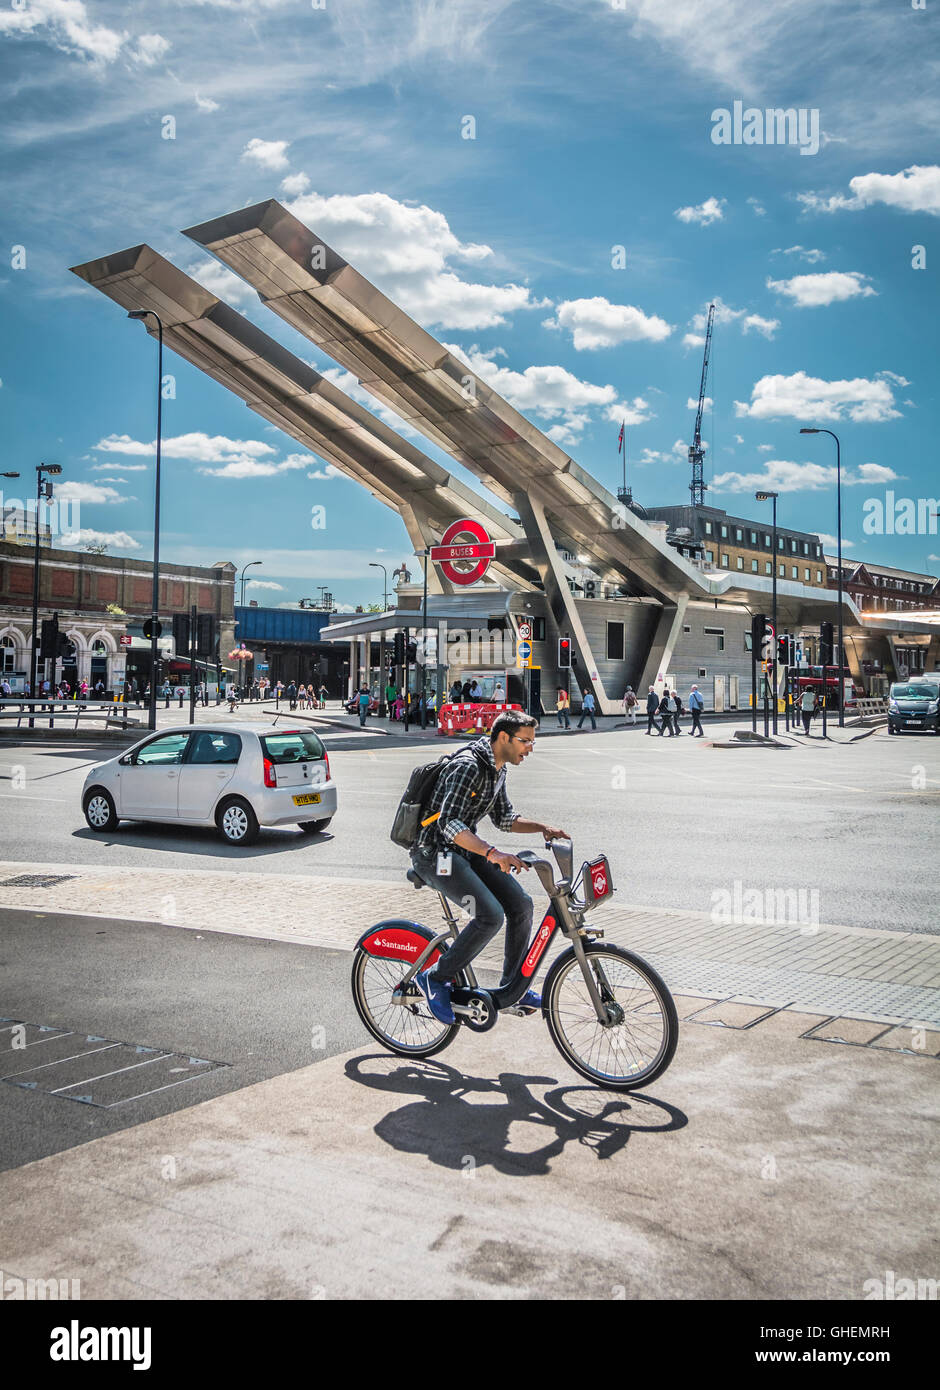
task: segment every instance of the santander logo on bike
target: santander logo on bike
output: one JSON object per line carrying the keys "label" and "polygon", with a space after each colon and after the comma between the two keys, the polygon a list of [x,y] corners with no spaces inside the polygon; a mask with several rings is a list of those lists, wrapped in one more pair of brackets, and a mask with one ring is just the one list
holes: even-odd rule
{"label": "santander logo on bike", "polygon": [[521,974],[527,978],[532,975],[545,948],[556,926],[555,918],[546,915],[541,925],[530,950],[523,964]]}

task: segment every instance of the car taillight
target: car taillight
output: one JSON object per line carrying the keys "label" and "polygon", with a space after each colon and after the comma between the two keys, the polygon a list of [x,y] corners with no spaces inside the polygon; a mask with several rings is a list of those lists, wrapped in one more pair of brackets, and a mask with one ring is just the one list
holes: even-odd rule
{"label": "car taillight", "polygon": [[325,766],[326,777],[326,781],[329,781],[331,777],[330,770],[328,755],[326,752],[324,752],[323,759]]}
{"label": "car taillight", "polygon": [[264,784],[266,787],[275,788],[277,784],[274,766],[270,758],[264,757]]}

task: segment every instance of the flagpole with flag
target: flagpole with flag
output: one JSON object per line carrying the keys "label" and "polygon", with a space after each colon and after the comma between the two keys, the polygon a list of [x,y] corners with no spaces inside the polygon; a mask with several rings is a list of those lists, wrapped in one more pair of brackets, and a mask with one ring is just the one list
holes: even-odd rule
{"label": "flagpole with flag", "polygon": [[623,418],[618,438],[618,455],[623,452],[623,482],[622,487],[618,489],[618,501],[627,506],[632,500],[628,491],[626,481],[626,468],[627,456],[625,430],[625,420]]}

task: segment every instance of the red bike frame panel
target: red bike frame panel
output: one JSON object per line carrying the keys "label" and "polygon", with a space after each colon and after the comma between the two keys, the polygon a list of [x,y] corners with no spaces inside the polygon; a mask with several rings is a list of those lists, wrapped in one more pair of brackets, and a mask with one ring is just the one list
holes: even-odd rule
{"label": "red bike frame panel", "polygon": [[[401,927],[376,928],[377,929],[360,941],[360,946],[369,956],[398,960],[408,963],[415,961],[428,945],[428,938],[416,931]],[[436,963],[441,953],[436,948],[424,965],[424,969],[429,969]]]}
{"label": "red bike frame panel", "polygon": [[529,952],[521,967],[521,973],[523,977],[528,978],[532,976],[557,927],[557,923],[555,917],[548,913],[543,919]]}

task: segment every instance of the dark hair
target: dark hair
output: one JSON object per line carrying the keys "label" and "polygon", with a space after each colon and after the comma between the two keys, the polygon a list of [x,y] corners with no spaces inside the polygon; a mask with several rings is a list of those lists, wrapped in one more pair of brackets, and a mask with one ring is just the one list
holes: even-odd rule
{"label": "dark hair", "polygon": [[521,728],[532,727],[537,727],[538,721],[532,716],[528,715],[521,710],[508,710],[500,713],[494,721],[490,733],[491,743],[495,742],[499,734],[504,732],[510,737],[515,736]]}

